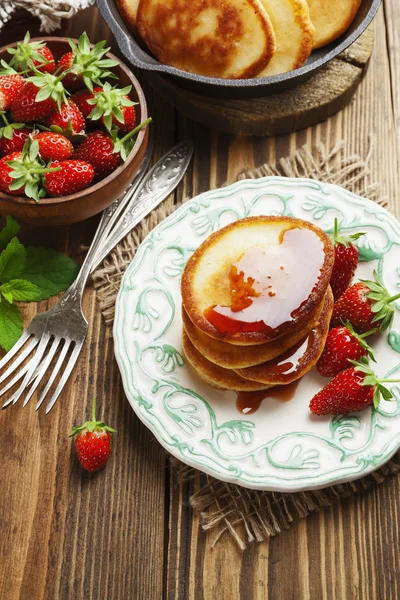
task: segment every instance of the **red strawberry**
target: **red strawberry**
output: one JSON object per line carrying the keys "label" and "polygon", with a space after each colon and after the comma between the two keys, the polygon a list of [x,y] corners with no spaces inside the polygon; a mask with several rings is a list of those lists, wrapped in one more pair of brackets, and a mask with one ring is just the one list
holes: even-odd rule
{"label": "red strawberry", "polygon": [[8,53],[12,54],[12,59],[10,61],[10,66],[20,71],[26,71],[33,67],[42,72],[53,73],[55,69],[55,63],[53,54],[43,41],[30,42],[30,34],[27,32],[23,41],[18,43],[16,48],[8,48]]}
{"label": "red strawberry", "polygon": [[105,465],[109,459],[111,452],[112,443],[110,434],[116,432],[116,430],[108,426],[103,422],[97,421],[95,416],[96,404],[96,399],[93,399],[92,408],[92,421],[89,421],[78,427],[73,427],[70,437],[76,436],[75,441],[75,446],[79,460],[83,468],[91,472],[99,469]]}
{"label": "red strawberry", "polygon": [[17,95],[24,85],[25,82],[21,76],[17,74],[12,75],[8,75],[0,76],[0,111],[8,111],[14,98]]}
{"label": "red strawberry", "polygon": [[0,159],[0,191],[11,195],[20,196],[24,194],[24,185],[14,190],[10,190],[10,184],[14,181],[9,175],[14,169],[7,163],[10,161],[22,161],[22,152],[14,152]]}
{"label": "red strawberry", "polygon": [[39,93],[40,89],[30,81],[27,81],[11,103],[11,114],[14,121],[19,122],[38,122],[43,120],[56,106],[56,102],[50,97],[38,102],[36,101],[36,97]]}
{"label": "red strawberry", "polygon": [[367,355],[375,361],[372,350],[364,338],[376,332],[376,329],[372,330],[361,335],[356,333],[350,323],[346,323],[346,325],[331,329],[328,335],[323,352],[316,365],[316,368],[320,375],[327,377],[333,377],[350,366],[349,361],[356,361]]}
{"label": "red strawberry", "polygon": [[86,161],[92,165],[97,179],[101,179],[116,169],[116,168],[122,161],[120,154],[114,151],[114,142],[111,137],[104,132],[100,131],[96,131],[89,134],[86,138],[76,149],[74,154],[74,158]]}
{"label": "red strawberry", "polygon": [[331,321],[331,325],[334,327],[346,321],[350,322],[357,333],[363,333],[370,330],[375,324],[382,333],[391,326],[394,316],[394,310],[391,303],[400,297],[400,294],[391,296],[384,286],[376,271],[374,271],[374,281],[362,280],[348,288],[342,296],[335,303]]}
{"label": "red strawberry", "polygon": [[72,51],[62,56],[58,62],[57,71],[65,72],[66,70],[71,71],[65,75],[63,82],[66,88],[71,91],[79,90],[85,86],[92,90],[93,83],[101,86],[101,80],[105,78],[115,78],[114,74],[107,69],[118,65],[118,61],[103,58],[110,48],[104,48],[105,41],[99,42],[92,48],[85,31],[81,36],[78,42],[78,47],[71,39],[69,41]]}
{"label": "red strawberry", "polygon": [[74,102],[68,99],[67,103],[61,105],[60,109],[56,108],[47,116],[46,121],[47,126],[59,128],[61,134],[70,131],[72,135],[76,133],[84,133],[85,121],[81,112]]}
{"label": "red strawberry", "polygon": [[136,121],[135,104],[128,96],[132,86],[121,89],[111,86],[107,81],[101,90],[95,93],[93,98],[86,102],[94,107],[88,118],[94,120],[100,119],[109,132],[113,127],[122,132],[130,132],[135,126]]}
{"label": "red strawberry", "polygon": [[9,123],[4,113],[0,113],[5,125],[0,128],[0,157],[16,152],[22,151],[24,145],[29,135],[30,131],[29,129],[25,127],[23,123]]}
{"label": "red strawberry", "polygon": [[330,283],[335,301],[339,298],[349,286],[356,270],[358,263],[359,252],[357,248],[352,242],[366,234],[362,232],[348,236],[338,236],[338,222],[335,218],[334,225],[334,232],[333,239],[335,247],[335,260]]}
{"label": "red strawberry", "polygon": [[49,168],[54,169],[59,169],[58,171],[46,173],[43,178],[45,190],[52,196],[62,196],[78,192],[88,187],[94,177],[94,169],[89,163],[79,160],[71,160],[55,161],[49,164]]}
{"label": "red strawberry", "polygon": [[70,97],[75,103],[78,107],[85,119],[87,119],[89,115],[93,109],[93,105],[88,104],[87,100],[94,98],[94,93],[97,92],[102,91],[102,87],[95,87],[92,93],[89,89],[83,89],[76,92]]}
{"label": "red strawberry", "polygon": [[35,135],[34,138],[39,144],[39,152],[42,159],[47,162],[51,160],[64,160],[70,157],[73,152],[73,147],[71,143],[67,138],[60,134],[51,131],[49,132],[41,132]]}
{"label": "red strawberry", "polygon": [[398,380],[378,380],[370,368],[366,359],[362,359],[360,363],[354,363],[355,366],[349,368],[341,372],[313,397],[310,403],[310,409],[313,414],[318,415],[328,415],[345,414],[350,412],[363,410],[373,403],[375,407],[379,404],[381,395],[386,400],[390,400],[394,394],[381,384],[400,381]]}

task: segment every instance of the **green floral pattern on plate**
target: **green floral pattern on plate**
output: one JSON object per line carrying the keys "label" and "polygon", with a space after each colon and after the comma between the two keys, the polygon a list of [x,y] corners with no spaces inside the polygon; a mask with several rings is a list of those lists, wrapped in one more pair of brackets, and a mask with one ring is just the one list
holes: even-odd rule
{"label": "green floral pattern on plate", "polygon": [[[185,264],[197,246],[213,231],[240,218],[257,215],[289,215],[314,222],[327,232],[332,232],[334,217],[338,218],[341,229],[348,233],[363,230],[367,235],[358,240],[361,261],[356,275],[361,278],[370,278],[374,269],[378,270],[390,292],[395,294],[400,286],[400,224],[383,208],[368,200],[356,196],[339,187],[310,180],[269,177],[257,180],[245,180],[226,188],[210,191],[189,201],[155,228],[143,242],[124,277],[117,301],[114,331],[115,350],[127,396],[135,412],[168,451],[184,462],[218,478],[252,488],[289,491],[317,488],[354,479],[376,469],[389,459],[400,445],[400,387],[393,385],[394,401],[381,403],[377,410],[369,409],[356,415],[316,418],[308,412],[309,399],[327,382],[313,370],[302,379],[294,402],[282,403],[272,398],[264,402],[256,413],[245,416],[236,410],[234,393],[218,391],[199,381],[185,364],[181,351],[181,314],[180,281]],[[381,376],[400,373],[400,313],[396,312],[393,329],[374,343],[377,359],[376,371]]]}

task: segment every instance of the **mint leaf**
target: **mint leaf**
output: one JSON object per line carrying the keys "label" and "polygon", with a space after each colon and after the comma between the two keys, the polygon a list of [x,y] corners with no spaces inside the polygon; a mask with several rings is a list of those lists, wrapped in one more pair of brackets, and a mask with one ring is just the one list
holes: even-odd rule
{"label": "mint leaf", "polygon": [[25,264],[26,252],[24,246],[20,243],[16,237],[13,237],[4,250],[0,253],[0,280],[7,281],[15,278],[19,276]]}
{"label": "mint leaf", "polygon": [[37,301],[43,300],[55,295],[68,288],[70,284],[74,281],[78,273],[78,267],[72,259],[56,251],[43,248],[27,247],[26,265],[19,274],[19,278],[29,281],[38,287],[41,291],[35,299]]}
{"label": "mint leaf", "polygon": [[19,232],[20,228],[17,222],[11,217],[7,216],[7,220],[6,225],[0,232],[0,251],[4,250],[8,244]]}
{"label": "mint leaf", "polygon": [[11,281],[0,286],[0,292],[8,302],[19,301],[30,302],[35,300],[40,295],[41,291],[37,286],[30,282],[22,279],[15,279]]}
{"label": "mint leaf", "polygon": [[22,316],[17,306],[10,304],[7,302],[0,302],[0,345],[4,350],[9,351],[16,342],[17,342],[21,335],[23,330],[23,321]]}

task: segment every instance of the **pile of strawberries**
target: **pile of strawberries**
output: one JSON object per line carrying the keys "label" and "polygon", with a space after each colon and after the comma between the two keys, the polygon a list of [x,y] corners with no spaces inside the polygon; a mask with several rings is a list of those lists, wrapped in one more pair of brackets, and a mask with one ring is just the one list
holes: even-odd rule
{"label": "pile of strawberries", "polygon": [[117,77],[111,70],[118,62],[104,57],[108,51],[103,40],[92,47],[86,33],[82,34],[77,45],[69,39],[71,51],[65,54],[56,62],[50,48],[43,42],[31,42],[29,32],[16,48],[9,48],[10,61],[1,60],[0,81],[0,191],[13,195],[29,197],[37,201],[46,196],[62,196],[77,192],[110,174],[126,159],[134,144],[136,133],[151,120],[137,124],[135,104],[129,97],[131,86],[119,88],[114,84]]}
{"label": "pile of strawberries", "polygon": [[393,380],[378,380],[369,364],[369,359],[375,361],[374,353],[365,338],[374,334],[384,333],[391,326],[394,316],[393,302],[400,298],[400,294],[390,296],[376,271],[373,280],[362,280],[351,285],[358,264],[359,252],[353,242],[365,233],[359,233],[346,237],[339,237],[337,220],[335,220],[334,232],[335,260],[331,280],[331,286],[335,301],[331,322],[331,329],[328,335],[323,352],[317,364],[317,369],[320,375],[333,378],[323,389],[314,396],[310,403],[310,411],[316,415],[339,414],[362,410],[373,404],[377,406],[382,398],[389,401],[393,395],[383,384]]}

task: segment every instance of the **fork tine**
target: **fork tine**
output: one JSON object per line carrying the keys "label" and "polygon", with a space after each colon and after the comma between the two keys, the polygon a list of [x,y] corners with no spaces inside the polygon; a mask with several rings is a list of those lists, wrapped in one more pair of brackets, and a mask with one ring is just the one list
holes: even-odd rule
{"label": "fork tine", "polygon": [[23,393],[31,379],[32,375],[39,363],[44,353],[51,335],[49,333],[45,333],[41,339],[38,347],[36,351],[34,356],[29,363],[29,367],[20,386],[17,391],[13,394],[12,399],[12,404],[15,404],[19,399]]}
{"label": "fork tine", "polygon": [[5,373],[0,377],[0,383],[7,379],[14,371],[25,359],[32,351],[35,348],[39,341],[35,336],[29,343],[24,350],[20,355],[9,367]]}
{"label": "fork tine", "polygon": [[69,348],[70,348],[72,342],[65,340],[60,354],[56,364],[50,377],[37,403],[35,410],[38,410],[52,385],[60,369],[62,364],[64,361]]}
{"label": "fork tine", "polygon": [[69,359],[68,363],[60,381],[48,404],[47,405],[45,413],[48,414],[54,405],[60,394],[69,377],[78,358],[83,345],[83,340],[75,345],[75,347]]}
{"label": "fork tine", "polygon": [[54,338],[53,342],[46,356],[37,369],[28,385],[31,385],[23,404],[23,407],[25,407],[31,398],[37,388],[49,366],[57,350],[61,340],[58,336],[57,338]]}
{"label": "fork tine", "polygon": [[[11,388],[22,378],[28,369],[29,367],[29,363],[28,363],[19,371],[17,375],[15,375],[13,379],[11,379],[5,387],[0,390],[0,397]],[[3,408],[7,407],[10,403],[10,401],[7,401],[3,406]]]}
{"label": "fork tine", "polygon": [[9,352],[0,360],[0,369],[14,356],[25,343],[30,336],[30,334],[25,331]]}

